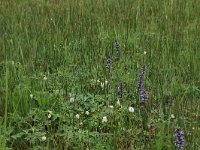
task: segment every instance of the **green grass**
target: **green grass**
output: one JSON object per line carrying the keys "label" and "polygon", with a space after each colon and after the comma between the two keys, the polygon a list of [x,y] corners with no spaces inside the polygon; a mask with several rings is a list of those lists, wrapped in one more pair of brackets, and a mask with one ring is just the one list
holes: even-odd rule
{"label": "green grass", "polygon": [[[169,1],[149,0],[72,0],[19,0],[1,0],[0,5],[0,149],[71,149],[93,149],[97,150],[108,149],[114,150],[131,149],[149,149],[168,150],[177,149],[174,130],[178,126],[185,132],[185,149],[200,150],[200,39],[200,2],[196,0],[173,0]],[[141,65],[147,65],[144,82],[145,89],[148,93],[149,99],[144,109],[141,108],[140,99],[137,93],[137,82]],[[116,53],[113,42],[116,38],[119,42],[121,51],[119,61],[115,61]],[[117,105],[118,89],[119,83],[123,83],[123,98],[121,105]],[[112,67],[110,74],[106,66],[106,61],[109,55],[113,58]],[[128,111],[128,106],[133,106],[135,110],[133,114]],[[107,116],[108,122],[102,123],[103,116]],[[69,98],[74,98],[75,102],[71,103]],[[108,81],[102,89],[100,85]],[[80,115],[79,119],[75,118],[76,114]],[[170,118],[173,113],[175,118]],[[33,99],[29,95],[33,93]],[[44,135],[46,140],[42,141]],[[113,109],[108,106],[113,105]],[[86,115],[87,110],[90,114]]]}

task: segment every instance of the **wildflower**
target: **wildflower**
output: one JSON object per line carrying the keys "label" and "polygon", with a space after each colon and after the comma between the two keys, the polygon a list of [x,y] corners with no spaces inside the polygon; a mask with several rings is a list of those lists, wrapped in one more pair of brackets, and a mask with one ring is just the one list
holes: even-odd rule
{"label": "wildflower", "polygon": [[30,94],[30,98],[33,99],[34,97],[34,95],[32,94]]}
{"label": "wildflower", "polygon": [[141,103],[143,107],[144,106],[148,99],[148,96],[145,90],[142,88],[141,90],[140,88],[139,95],[141,99]]}
{"label": "wildflower", "polygon": [[143,76],[146,70],[146,66],[144,65],[142,65],[141,69],[141,73]]}
{"label": "wildflower", "polygon": [[85,114],[88,115],[89,115],[89,111],[86,111]]}
{"label": "wildflower", "polygon": [[80,115],[78,114],[77,113],[75,117],[78,119],[80,119]]}
{"label": "wildflower", "polygon": [[109,105],[109,108],[113,109],[114,108],[113,105]]}
{"label": "wildflower", "polygon": [[175,115],[173,114],[171,114],[171,118],[174,119],[175,119]]}
{"label": "wildflower", "polygon": [[97,83],[100,83],[100,80],[98,78]]}
{"label": "wildflower", "polygon": [[146,53],[148,52],[144,51],[144,55],[148,54]]}
{"label": "wildflower", "polygon": [[52,111],[48,110],[46,111],[50,114],[52,114]]}
{"label": "wildflower", "polygon": [[142,89],[143,85],[143,76],[140,75],[138,78],[138,91],[140,91]]}
{"label": "wildflower", "polygon": [[116,58],[116,60],[119,60],[120,56],[120,49],[119,44],[117,40],[115,40],[114,45],[114,49],[115,49],[117,53]]}
{"label": "wildflower", "polygon": [[114,43],[114,48],[118,53],[120,50],[119,44],[117,40],[115,40]]}
{"label": "wildflower", "polygon": [[176,136],[175,134],[177,145],[178,143],[178,148],[179,150],[183,150],[184,145],[185,143],[184,136],[184,132],[182,131],[178,128],[175,129]]}
{"label": "wildflower", "polygon": [[44,76],[43,80],[46,81],[48,79],[47,76]]}
{"label": "wildflower", "polygon": [[52,115],[52,111],[48,110],[47,109],[48,115],[48,119],[50,119]]}
{"label": "wildflower", "polygon": [[45,142],[46,140],[46,136],[45,135],[42,137],[42,141]]}
{"label": "wildflower", "polygon": [[69,101],[71,102],[69,103],[73,103],[75,100],[72,96]]}
{"label": "wildflower", "polygon": [[108,56],[107,63],[106,67],[109,69],[111,69],[112,63],[112,61],[111,56]]}
{"label": "wildflower", "polygon": [[109,84],[108,83],[107,79],[106,81],[105,79],[105,85]]}
{"label": "wildflower", "polygon": [[117,101],[117,105],[120,106],[121,104],[119,98]]}
{"label": "wildflower", "polygon": [[102,119],[102,123],[106,123],[108,120],[107,121],[107,116],[104,116]]}
{"label": "wildflower", "polygon": [[104,87],[104,83],[102,81],[101,84],[100,83],[102,90]]}
{"label": "wildflower", "polygon": [[50,119],[51,118],[51,114],[48,114],[48,119]]}
{"label": "wildflower", "polygon": [[142,65],[141,70],[141,72],[138,78],[138,94],[141,100],[141,105],[144,106],[148,99],[148,96],[143,86],[143,77],[145,73],[146,69],[146,66],[144,65]]}
{"label": "wildflower", "polygon": [[130,106],[129,105],[128,111],[129,109],[129,112],[133,113],[134,112],[134,108]]}
{"label": "wildflower", "polygon": [[121,82],[118,87],[118,99],[122,99],[123,97],[123,84]]}

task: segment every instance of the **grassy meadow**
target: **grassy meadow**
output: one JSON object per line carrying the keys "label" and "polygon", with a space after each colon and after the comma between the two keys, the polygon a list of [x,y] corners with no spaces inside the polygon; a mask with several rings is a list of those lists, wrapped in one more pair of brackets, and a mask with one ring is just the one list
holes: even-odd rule
{"label": "grassy meadow", "polygon": [[194,0],[60,0],[0,0],[0,150],[29,150],[123,150],[200,150],[200,0]]}

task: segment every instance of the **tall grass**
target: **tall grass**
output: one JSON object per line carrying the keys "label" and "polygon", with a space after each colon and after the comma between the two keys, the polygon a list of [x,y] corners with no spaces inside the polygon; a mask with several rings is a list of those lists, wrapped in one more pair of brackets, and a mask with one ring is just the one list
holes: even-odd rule
{"label": "tall grass", "polygon": [[[50,0],[31,0],[27,1],[4,0],[0,1],[0,125],[0,148],[27,149],[66,149],[72,147],[79,149],[176,149],[176,144],[174,136],[174,129],[179,126],[185,133],[185,149],[200,149],[200,108],[200,53],[199,49],[200,43],[200,18],[200,2],[196,0],[173,0],[169,1],[149,0],[109,0],[105,1],[99,0]],[[149,97],[147,104],[143,110],[140,105],[140,99],[137,93],[137,80],[142,63],[147,66],[144,85]],[[119,83],[123,84],[123,98],[120,107],[117,103],[117,88]],[[115,60],[116,54],[114,43],[115,38],[119,41],[120,49],[120,61]],[[110,73],[106,67],[106,60],[110,54],[112,61],[112,67]],[[101,121],[103,116],[108,116],[108,122],[104,124]],[[129,105],[135,108],[134,114],[128,111]],[[52,117],[48,118],[48,110],[52,110]],[[74,104],[69,102],[70,98],[75,98]],[[80,120],[76,119],[75,114],[80,114]],[[85,115],[86,110],[90,112],[89,116]],[[46,141],[42,141],[43,136],[47,137]],[[113,105],[113,109],[107,107]]]}

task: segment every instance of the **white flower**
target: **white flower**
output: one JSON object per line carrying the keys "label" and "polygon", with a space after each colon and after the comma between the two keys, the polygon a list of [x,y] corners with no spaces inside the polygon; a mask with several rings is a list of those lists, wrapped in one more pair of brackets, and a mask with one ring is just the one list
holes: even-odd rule
{"label": "white flower", "polygon": [[101,88],[104,88],[104,84],[105,83],[101,82]]}
{"label": "white flower", "polygon": [[129,112],[133,113],[134,112],[134,108],[130,106],[129,105],[128,111],[129,109]]}
{"label": "white flower", "polygon": [[33,97],[33,94],[30,94],[30,98],[33,99],[34,95]]}
{"label": "white flower", "polygon": [[44,76],[43,80],[46,81],[48,79],[47,76]]}
{"label": "white flower", "polygon": [[45,142],[46,140],[46,136],[45,135],[42,137],[42,141]]}
{"label": "white flower", "polygon": [[148,54],[146,53],[148,52],[144,51],[144,55]]}
{"label": "white flower", "polygon": [[50,114],[52,114],[52,111],[48,110],[46,111]]}
{"label": "white flower", "polygon": [[120,105],[120,100],[117,100],[117,105],[120,106],[121,104]]}
{"label": "white flower", "polygon": [[108,83],[107,79],[106,81],[105,79],[105,85],[109,84]]}
{"label": "white flower", "polygon": [[83,122],[80,122],[81,127],[83,124]]}
{"label": "white flower", "polygon": [[113,105],[109,105],[109,108],[113,109],[114,108]]}
{"label": "white flower", "polygon": [[106,116],[105,115],[102,119],[102,123],[106,123],[108,121]]}
{"label": "white flower", "polygon": [[173,114],[171,114],[171,118],[174,119],[175,119],[175,115]]}
{"label": "white flower", "polygon": [[76,100],[72,97],[70,99],[71,104],[72,103]]}
{"label": "white flower", "polygon": [[49,120],[51,118],[51,114],[49,112],[48,117]]}
{"label": "white flower", "polygon": [[80,118],[80,115],[78,114],[77,113],[75,117],[78,119]]}
{"label": "white flower", "polygon": [[100,83],[100,80],[98,78],[97,83]]}
{"label": "white flower", "polygon": [[89,115],[89,111],[86,111],[85,114],[88,115]]}

